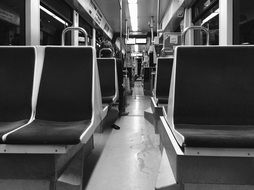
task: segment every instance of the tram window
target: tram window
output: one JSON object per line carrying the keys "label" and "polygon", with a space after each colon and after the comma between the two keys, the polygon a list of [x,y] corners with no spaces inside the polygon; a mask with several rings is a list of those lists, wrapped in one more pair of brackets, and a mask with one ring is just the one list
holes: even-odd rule
{"label": "tram window", "polygon": [[[200,4],[196,4],[193,9],[194,11],[193,10],[194,23],[199,26],[201,25],[208,29],[209,31],[209,44],[212,45],[218,45],[219,43],[219,1],[217,0],[213,0],[215,1],[206,1],[198,2],[202,4]],[[195,45],[206,44],[206,35],[204,32],[196,31],[194,33],[194,43]],[[198,10],[200,10],[201,5],[202,5],[203,8],[199,15],[197,14]]]}
{"label": "tram window", "polygon": [[0,3],[0,45],[25,45],[25,0],[1,0]]}
{"label": "tram window", "polygon": [[196,21],[200,19],[200,17],[204,17],[203,14],[206,14],[207,11],[213,7],[214,7],[215,4],[218,4],[218,0],[199,0],[198,2],[197,0],[193,7],[192,12],[193,20]]}
{"label": "tram window", "polygon": [[[88,44],[91,45],[91,40],[89,40],[90,37],[91,39],[92,37],[92,28],[89,24],[83,17],[79,15],[79,26],[85,29],[88,35]],[[79,34],[79,45],[84,45],[85,43],[85,39],[82,34]]]}
{"label": "tram window", "polygon": [[[64,28],[68,27],[71,23],[69,23],[65,20],[51,11],[42,6],[40,6],[40,27],[41,33],[40,40],[41,45],[61,45],[61,34],[64,29]],[[65,43],[66,45],[70,45],[71,44],[71,40],[70,33],[69,31],[66,36]]]}
{"label": "tram window", "polygon": [[254,1],[252,0],[244,0],[238,1],[240,0],[236,0],[232,3],[234,3],[234,30],[233,34],[234,38],[234,44],[254,44],[254,14],[253,10],[254,6]]}

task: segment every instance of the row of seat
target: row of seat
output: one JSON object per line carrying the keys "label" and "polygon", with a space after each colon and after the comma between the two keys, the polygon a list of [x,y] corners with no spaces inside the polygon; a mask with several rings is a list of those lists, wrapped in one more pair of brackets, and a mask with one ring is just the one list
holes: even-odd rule
{"label": "row of seat", "polygon": [[170,94],[170,102],[173,106],[169,107],[168,121],[173,120],[175,125],[173,127],[183,135],[184,139],[183,143],[186,147],[190,146],[203,147],[227,147],[254,148],[254,104],[252,100],[254,93],[253,83],[254,84],[252,57],[253,59],[253,47],[237,46],[232,47],[182,47],[177,50],[176,62],[173,70],[174,74],[172,84],[173,85]]}
{"label": "row of seat", "polygon": [[97,58],[98,69],[99,69],[100,82],[102,97],[102,103],[111,105],[116,102],[116,101],[118,98],[118,86],[117,67],[117,62],[115,58]]}
{"label": "row of seat", "polygon": [[94,123],[101,111],[99,100],[95,98],[99,95],[96,85],[99,86],[96,71],[95,53],[93,47],[29,47],[0,47],[0,55],[1,59],[0,70],[0,83],[1,87],[0,94],[0,131],[1,139],[0,143],[5,144],[77,144],[81,142],[89,129],[93,131],[97,124]]}
{"label": "row of seat", "polygon": [[154,96],[158,104],[167,104],[168,102],[168,97],[169,93],[171,76],[173,63],[173,57],[159,57],[158,59],[157,57],[156,74],[154,89]]}
{"label": "row of seat", "polygon": [[254,104],[252,100],[254,96],[254,66],[252,63],[254,46],[181,46],[176,49],[171,77],[167,112],[162,113],[165,115],[159,117],[157,126],[163,144],[165,148],[176,180],[180,189],[185,189],[186,184],[196,184],[196,188],[206,189],[219,188],[231,188],[243,185],[254,185],[252,180],[253,176],[254,146]]}
{"label": "row of seat", "polygon": [[[151,114],[145,114],[147,119],[155,126],[157,126],[157,124],[159,117],[163,115],[164,110],[167,110],[168,101],[168,97],[169,93],[171,76],[173,64],[173,57],[160,57],[158,58],[157,59],[156,72],[154,88],[153,92],[153,96],[151,98]],[[155,131],[157,134],[157,127],[155,127]]]}
{"label": "row of seat", "polygon": [[[20,186],[30,189],[56,189],[57,181],[66,168],[76,160],[83,163],[86,155],[90,152],[93,147],[93,135],[96,128],[100,126],[107,113],[107,105],[103,110],[98,69],[97,65],[95,49],[92,47],[77,47],[41,46],[35,47],[31,46],[7,47],[2,46],[0,49],[0,122],[0,162],[1,168],[0,172],[1,186],[6,189],[20,189]],[[84,167],[80,168],[81,179],[84,172]],[[79,186],[82,188],[82,181]]]}

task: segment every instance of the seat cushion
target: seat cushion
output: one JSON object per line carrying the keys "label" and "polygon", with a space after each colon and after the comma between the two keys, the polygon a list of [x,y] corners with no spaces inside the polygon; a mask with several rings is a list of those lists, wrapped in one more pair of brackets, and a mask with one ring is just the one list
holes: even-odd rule
{"label": "seat cushion", "polygon": [[[26,122],[27,124],[29,120],[27,119],[28,120],[23,120],[12,122],[0,122],[0,137],[1,137],[5,134],[19,127],[21,127],[21,126],[26,124]],[[2,138],[0,138],[0,143],[3,143]]]}
{"label": "seat cushion", "polygon": [[81,143],[80,142],[80,137],[85,130],[86,130],[89,125],[91,121],[89,120],[80,121],[72,122],[60,122],[50,121],[38,120],[34,120],[32,123],[25,127],[7,136],[5,144],[10,144],[51,144],[49,145],[56,144],[64,144],[68,145]]}
{"label": "seat cushion", "polygon": [[157,96],[158,100],[158,104],[167,104],[168,102],[168,96]]}
{"label": "seat cushion", "polygon": [[254,126],[249,126],[215,125],[191,125],[183,124],[179,125],[179,123],[176,127],[177,129],[176,130],[184,136],[184,146],[187,147],[198,147],[219,148],[254,148]]}
{"label": "seat cushion", "polygon": [[109,104],[113,103],[113,100],[114,96],[105,96],[107,97],[102,97],[102,103],[105,104]]}

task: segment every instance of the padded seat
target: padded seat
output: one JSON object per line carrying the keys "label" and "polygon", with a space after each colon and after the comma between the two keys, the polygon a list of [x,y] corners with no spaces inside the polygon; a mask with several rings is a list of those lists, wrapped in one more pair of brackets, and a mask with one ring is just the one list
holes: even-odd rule
{"label": "padded seat", "polygon": [[112,104],[113,102],[114,96],[105,96],[107,97],[102,97],[102,103],[105,104]]}
{"label": "padded seat", "polygon": [[92,88],[93,66],[94,62],[93,57],[93,51],[92,47],[45,47],[45,55],[38,96],[35,118],[32,123],[22,128],[7,135],[4,142],[7,144],[47,144],[51,145],[64,144],[79,144],[83,133],[91,124],[92,114]]}
{"label": "padded seat", "polygon": [[40,120],[36,119],[35,121],[31,123],[28,127],[25,127],[21,130],[19,130],[12,135],[8,135],[8,143],[11,144],[29,144],[33,145],[40,144],[54,144],[69,145],[78,144],[80,141],[80,136],[83,132],[90,124],[91,120],[78,121],[72,122],[60,122]]}
{"label": "padded seat", "polygon": [[158,97],[157,95],[158,100],[158,104],[168,104],[168,96],[160,96]]}
{"label": "padded seat", "polygon": [[238,148],[254,148],[254,103],[253,99],[254,95],[254,65],[252,61],[254,58],[254,46],[213,46],[209,47],[205,46],[197,47],[177,47],[176,58],[174,68],[173,87],[170,91],[170,100],[169,105],[173,103],[173,107],[169,106],[168,115],[168,122],[174,124],[174,129],[178,131],[184,137],[182,141],[178,140],[179,144],[186,147]]}
{"label": "padded seat", "polygon": [[[17,128],[26,124],[30,119],[32,115],[32,102],[33,80],[34,76],[35,56],[35,48],[26,46],[27,47],[9,47],[11,46],[6,47],[2,46],[0,49],[0,55],[1,59],[0,64],[0,120],[0,135],[2,136],[7,133]],[[2,138],[0,138],[0,143],[3,143]]]}
{"label": "padded seat", "polygon": [[202,147],[215,148],[213,147],[222,148],[254,148],[254,126],[225,126],[215,125],[217,126],[211,125],[210,126],[204,125],[176,125],[177,129],[178,132],[184,136],[184,145],[182,146],[189,147]]}
{"label": "padded seat", "polygon": [[[11,122],[0,122],[0,136],[2,136],[7,133],[15,129],[24,125],[28,123],[29,121],[28,119],[24,119],[24,120],[15,121]],[[2,138],[0,140],[1,143],[3,143]]]}
{"label": "padded seat", "polygon": [[155,90],[156,98],[158,99],[158,103],[166,104],[168,103],[168,99],[170,86],[171,77],[173,62],[173,58],[158,58],[157,68],[156,73],[156,79]]}
{"label": "padded seat", "polygon": [[105,104],[110,104],[114,103],[114,96],[115,98],[117,88],[116,87],[116,79],[117,81],[116,74],[116,59],[114,58],[98,58],[97,61],[99,73],[101,90],[102,98],[102,103]]}

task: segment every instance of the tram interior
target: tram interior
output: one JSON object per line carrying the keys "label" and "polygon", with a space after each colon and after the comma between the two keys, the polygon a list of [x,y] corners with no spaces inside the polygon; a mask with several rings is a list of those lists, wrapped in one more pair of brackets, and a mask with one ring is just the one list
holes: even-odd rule
{"label": "tram interior", "polygon": [[0,190],[174,190],[254,190],[254,101],[254,68],[253,64],[254,40],[254,1],[249,0],[86,0],[0,0],[0,169]]}

